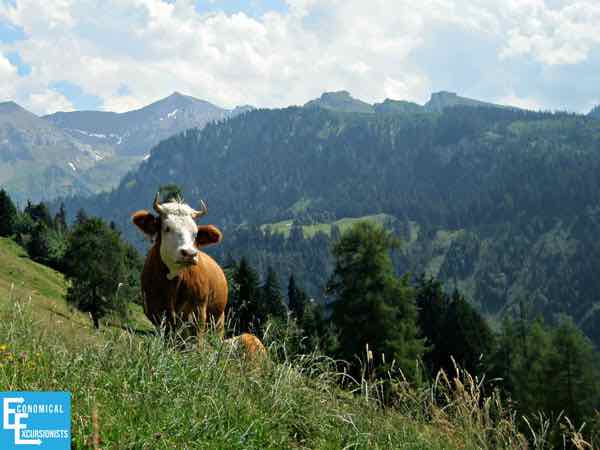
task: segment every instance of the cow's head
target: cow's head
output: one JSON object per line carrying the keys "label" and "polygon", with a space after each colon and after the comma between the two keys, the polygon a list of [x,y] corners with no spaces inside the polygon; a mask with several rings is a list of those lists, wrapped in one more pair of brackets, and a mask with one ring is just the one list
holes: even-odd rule
{"label": "cow's head", "polygon": [[138,211],[132,215],[133,223],[147,235],[155,239],[160,248],[160,257],[169,270],[168,278],[173,279],[181,271],[198,262],[198,249],[204,246],[217,243],[222,239],[222,233],[212,225],[198,226],[194,221],[207,213],[206,205],[201,201],[201,210],[195,210],[185,203],[178,201],[173,201],[161,204],[158,192],[152,205],[158,216],[146,211]]}

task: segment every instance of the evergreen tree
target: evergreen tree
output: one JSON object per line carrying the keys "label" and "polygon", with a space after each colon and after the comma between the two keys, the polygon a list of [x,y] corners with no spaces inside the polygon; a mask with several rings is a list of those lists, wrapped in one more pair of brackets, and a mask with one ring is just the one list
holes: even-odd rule
{"label": "evergreen tree", "polygon": [[65,206],[63,202],[61,202],[58,213],[55,215],[54,220],[54,228],[59,231],[63,233],[67,231],[67,222]]}
{"label": "evergreen tree", "polygon": [[598,379],[598,358],[590,342],[576,326],[570,318],[563,317],[558,327],[552,330],[551,342],[552,346],[545,365],[545,378],[553,381],[546,385],[546,400],[545,411],[557,414],[562,410],[571,421],[577,424],[582,424],[586,419],[591,418],[600,401]]}
{"label": "evergreen tree", "polygon": [[17,216],[17,210],[8,193],[4,189],[0,189],[0,236],[5,237],[11,236],[12,234],[16,232]]}
{"label": "evergreen tree", "polygon": [[18,243],[24,247],[26,247],[27,243],[27,238],[33,231],[35,224],[30,216],[24,212],[19,212],[18,210],[16,217],[15,225],[16,241]]}
{"label": "evergreen tree", "polygon": [[417,337],[416,310],[413,291],[408,285],[408,279],[395,276],[389,252],[398,246],[398,240],[382,227],[369,222],[360,222],[344,233],[334,247],[333,252],[336,261],[334,272],[328,284],[328,291],[334,295],[332,319],[339,331],[340,356],[350,361],[357,356],[364,356],[367,343],[373,352],[376,366],[384,367],[382,354],[387,364],[395,360],[406,373],[411,374],[423,352],[423,342]]}
{"label": "evergreen tree", "polygon": [[233,274],[233,281],[234,287],[232,297],[233,301],[230,307],[238,324],[240,332],[251,332],[257,329],[258,325],[257,321],[259,314],[259,301],[260,297],[259,278],[257,273],[249,264],[246,258],[242,257]]}
{"label": "evergreen tree", "polygon": [[336,243],[341,237],[341,233],[339,227],[335,224],[334,223],[331,227],[331,234],[330,238],[332,243]]}
{"label": "evergreen tree", "polygon": [[51,228],[53,227],[53,221],[49,210],[47,206],[43,201],[37,204],[32,204],[29,202],[24,212],[30,216],[34,222],[43,222],[46,227]]}
{"label": "evergreen tree", "polygon": [[297,248],[301,246],[304,239],[303,227],[296,219],[292,224],[287,242],[288,246],[293,249]]}
{"label": "evergreen tree", "polygon": [[99,328],[99,320],[109,312],[114,311],[125,317],[127,312],[127,303],[118,295],[120,286],[127,282],[128,272],[126,250],[117,233],[112,230],[100,219],[92,218],[76,225],[69,236],[67,250],[65,256],[65,274],[70,283],[67,294],[67,301],[78,309],[91,315],[94,327]]}
{"label": "evergreen tree", "polygon": [[48,227],[44,221],[35,222],[27,247],[27,251],[30,257],[34,260],[42,263],[46,262],[49,254],[50,247]]}
{"label": "evergreen tree", "polygon": [[287,316],[287,309],[284,304],[277,273],[269,266],[265,282],[261,288],[261,296],[259,308],[260,317],[264,324],[269,316],[270,317],[283,321]]}
{"label": "evergreen tree", "polygon": [[486,369],[486,363],[490,360],[493,347],[493,335],[485,320],[459,293],[455,291],[448,306],[444,319],[441,340],[438,345],[446,358],[445,365],[443,360],[441,366],[448,372],[453,369],[450,358],[451,356],[459,366],[474,375],[479,374]]}
{"label": "evergreen tree", "polygon": [[83,208],[81,208],[77,211],[75,221],[76,225],[81,225],[85,223],[85,222],[89,220],[89,217],[86,212]]}
{"label": "evergreen tree", "polygon": [[427,351],[424,357],[424,361],[430,373],[433,378],[441,368],[445,367],[449,361],[449,357],[444,350],[444,325],[448,302],[447,296],[443,291],[441,282],[421,275],[416,284],[416,304],[418,312],[418,323],[419,329],[427,347]]}
{"label": "evergreen tree", "polygon": [[306,293],[297,287],[295,279],[293,274],[291,274],[288,281],[288,306],[290,311],[299,323],[300,325],[303,320],[308,299]]}

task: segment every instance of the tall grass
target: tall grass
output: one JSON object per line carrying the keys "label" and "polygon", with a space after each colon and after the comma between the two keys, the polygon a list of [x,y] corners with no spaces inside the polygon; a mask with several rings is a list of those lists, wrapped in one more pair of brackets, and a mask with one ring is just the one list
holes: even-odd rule
{"label": "tall grass", "polygon": [[[352,380],[337,371],[335,361],[316,354],[291,357],[275,348],[270,349],[271,355],[285,355],[280,361],[271,360],[258,367],[249,364],[217,340],[208,339],[200,352],[195,345],[177,345],[161,332],[141,334],[111,327],[100,331],[82,328],[76,342],[68,342],[59,331],[61,325],[40,322],[32,312],[31,300],[11,296],[0,309],[0,389],[5,390],[67,390],[72,392],[72,438],[74,448],[131,449],[279,449],[284,448],[363,449],[480,449],[527,448],[526,438],[517,431],[514,414],[504,406],[496,393],[484,397],[480,381],[461,371],[451,376],[441,373],[432,387],[416,389],[399,377],[375,381],[366,375],[360,380]],[[344,383],[352,389],[340,389]]]}

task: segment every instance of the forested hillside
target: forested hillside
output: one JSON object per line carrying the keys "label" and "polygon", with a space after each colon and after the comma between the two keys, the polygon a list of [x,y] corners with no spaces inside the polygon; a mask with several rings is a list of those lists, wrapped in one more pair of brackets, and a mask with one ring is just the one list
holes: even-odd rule
{"label": "forested hillside", "polygon": [[[225,242],[214,250],[220,257],[245,255],[261,267],[274,266],[284,278],[292,267],[313,296],[323,297],[323,283],[332,268],[328,248],[337,228],[328,225],[337,220],[386,213],[386,223],[406,241],[394,259],[398,269],[418,274],[425,271],[441,278],[449,289],[456,287],[491,316],[517,307],[532,318],[540,314],[550,321],[562,313],[570,314],[599,344],[600,338],[594,328],[600,267],[600,246],[596,238],[600,229],[600,121],[590,116],[530,112],[505,108],[457,106],[438,112],[406,112],[401,108],[377,108],[375,113],[344,112],[316,107],[258,110],[197,130],[191,130],[160,143],[137,171],[126,176],[116,191],[89,199],[71,198],[65,203],[71,216],[80,208],[116,222],[126,236],[143,248],[143,242],[128,221],[130,212],[149,207],[158,186],[174,183],[181,187],[189,204],[204,199],[209,204],[209,220],[225,229]],[[281,226],[263,226],[286,220],[295,220],[288,233],[282,233]],[[304,235],[302,226],[312,225],[312,232]]]}

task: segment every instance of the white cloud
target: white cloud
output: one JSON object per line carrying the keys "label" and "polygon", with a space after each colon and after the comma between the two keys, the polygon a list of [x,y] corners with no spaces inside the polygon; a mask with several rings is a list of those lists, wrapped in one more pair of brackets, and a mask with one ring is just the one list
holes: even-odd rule
{"label": "white cloud", "polygon": [[17,69],[18,68],[14,67],[6,57],[0,53],[0,101],[9,100],[14,98],[16,91],[16,83],[18,78]]}
{"label": "white cloud", "polygon": [[513,92],[501,97],[496,100],[497,104],[509,105],[528,110],[538,111],[543,109],[541,103],[535,99],[530,97],[523,98],[518,96]]}
{"label": "white cloud", "polygon": [[386,98],[400,99],[422,103],[426,101],[426,98],[429,93],[428,82],[426,78],[415,75],[409,75],[400,79],[388,77],[384,80],[384,89]]}
{"label": "white cloud", "polygon": [[585,61],[592,49],[600,45],[600,35],[597,31],[597,25],[600,21],[600,3],[595,0],[584,0],[558,1],[554,7],[550,7],[542,0],[511,0],[507,19],[508,26],[507,40],[500,56],[506,58],[517,56],[530,56],[542,63],[550,65],[575,64]]}
{"label": "white cloud", "polygon": [[[453,89],[456,81],[449,77],[446,85],[431,84],[431,76],[419,64],[416,54],[440,30],[466,30],[473,36],[496,43],[499,64],[504,70],[520,58],[526,57],[548,66],[582,63],[600,43],[600,34],[595,32],[593,25],[600,22],[600,5],[594,0],[557,0],[551,3],[540,0],[376,0],[287,0],[289,13],[270,12],[257,19],[246,14],[198,13],[193,0],[166,2],[159,0],[18,0],[15,7],[7,2],[0,3],[0,18],[24,29],[28,38],[11,44],[0,44],[0,51],[17,51],[32,69],[27,77],[15,78],[14,73],[8,85],[18,101],[38,112],[71,107],[67,99],[48,88],[54,81],[67,80],[102,99],[106,109],[122,111],[141,106],[177,90],[228,107],[240,104],[279,106],[303,103],[327,90],[345,89],[366,101],[380,101],[387,97],[425,101],[430,90]],[[506,92],[514,92],[516,87],[509,84],[491,96],[508,98]],[[128,86],[127,96],[119,95],[122,85]],[[453,72],[446,67],[436,67],[437,71]],[[487,73],[502,73],[491,68]],[[4,74],[0,59],[0,77]]]}
{"label": "white cloud", "polygon": [[48,89],[37,92],[32,92],[23,106],[39,114],[47,114],[58,111],[71,111],[74,109],[72,103],[63,95],[55,91]]}

